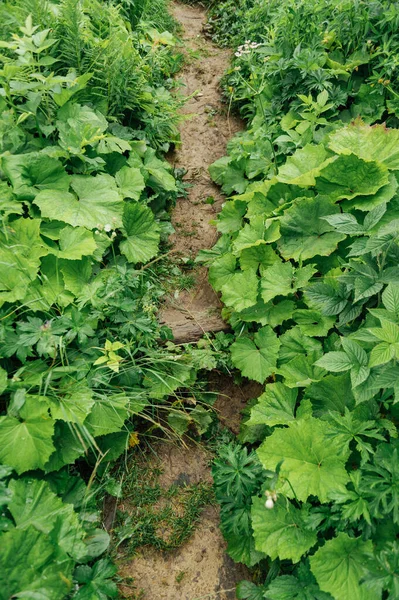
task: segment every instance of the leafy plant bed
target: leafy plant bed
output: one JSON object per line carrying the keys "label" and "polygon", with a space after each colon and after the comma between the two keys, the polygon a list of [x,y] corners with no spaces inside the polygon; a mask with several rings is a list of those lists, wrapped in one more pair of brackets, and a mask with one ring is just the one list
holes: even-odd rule
{"label": "leafy plant bed", "polygon": [[[200,253],[198,260],[209,266],[210,281],[225,305],[222,313],[236,334],[230,346],[230,363],[246,378],[264,384],[264,392],[248,406],[238,442],[223,448],[213,470],[217,497],[222,509],[222,527],[232,558],[249,566],[261,565],[261,585],[245,581],[238,587],[237,596],[244,599],[316,598],[320,600],[396,598],[399,593],[398,564],[398,432],[396,344],[399,330],[398,229],[398,132],[391,99],[397,98],[386,76],[376,92],[373,77],[389,68],[389,60],[371,51],[366,64],[374,64],[374,73],[360,67],[337,83],[340,88],[353,78],[351,92],[335,107],[331,85],[325,80],[317,87],[306,87],[311,78],[297,72],[299,56],[312,55],[311,40],[325,34],[326,22],[319,15],[342,16],[342,28],[351,25],[345,38],[334,19],[324,65],[331,65],[333,51],[339,47],[343,55],[382,43],[385,22],[379,2],[355,4],[360,14],[363,9],[374,24],[373,37],[366,28],[363,39],[356,36],[348,12],[352,7],[325,2],[309,19],[309,26],[301,34],[298,17],[311,13],[316,3],[301,0],[280,5],[258,2],[255,10],[267,10],[275,29],[261,38],[241,39],[232,95],[240,102],[243,89],[251,121],[249,130],[232,141],[230,155],[211,166],[211,174],[229,196],[215,224],[221,236],[212,251]],[[287,70],[279,83],[268,76],[273,64]],[[262,35],[256,20],[241,23],[241,29]],[[284,59],[276,54],[276,46],[286,40]],[[297,90],[289,98],[287,78]],[[282,17],[287,4],[292,10]],[[389,125],[377,122],[386,117]],[[314,77],[322,74],[312,67]]]}
{"label": "leafy plant bed", "polygon": [[159,325],[156,314],[167,285],[166,276],[178,279],[178,271],[158,255],[165,250],[170,231],[170,210],[185,191],[178,172],[172,170],[161,154],[178,141],[178,102],[171,94],[172,76],[182,63],[172,34],[163,30],[165,4],[159,0],[146,13],[151,23],[129,13],[128,6],[90,0],[66,0],[60,3],[19,1],[1,4],[0,139],[0,208],[2,220],[0,235],[0,386],[2,391],[0,425],[0,597],[101,598],[116,597],[115,568],[107,558],[96,560],[108,550],[109,536],[103,529],[97,505],[105,492],[97,477],[107,471],[107,464],[137,444],[137,431],[162,430],[168,422],[177,436],[191,427],[196,434],[211,420],[201,398],[199,406],[186,404],[186,399],[196,393],[197,370],[188,351],[165,344],[172,336],[168,328]]}

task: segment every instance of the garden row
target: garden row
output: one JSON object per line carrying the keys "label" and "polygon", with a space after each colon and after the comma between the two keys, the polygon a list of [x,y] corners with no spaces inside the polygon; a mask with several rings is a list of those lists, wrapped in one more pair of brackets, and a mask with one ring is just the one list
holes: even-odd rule
{"label": "garden row", "polygon": [[[171,338],[168,328],[160,326],[155,315],[164,289],[162,281],[174,271],[162,260],[148,265],[164,245],[171,230],[169,211],[185,188],[160,155],[178,141],[178,99],[171,94],[174,75],[183,59],[175,49],[174,26],[163,0],[145,2],[86,0],[11,0],[1,3],[0,12],[0,342],[0,392],[0,597],[103,599],[117,596],[112,563],[106,557],[96,561],[107,549],[110,537],[102,528],[97,497],[116,490],[112,478],[95,479],[106,470],[109,462],[137,443],[137,419],[145,418],[153,430],[167,421],[181,433],[194,423],[200,432],[210,420],[205,409],[194,404],[186,410],[178,388],[190,386],[197,377],[192,358],[169,344],[159,344]],[[173,407],[165,401],[173,393]]]}
{"label": "garden row", "polygon": [[229,143],[229,155],[212,165],[209,172],[229,197],[216,221],[220,237],[213,250],[200,253],[199,260],[208,265],[211,283],[224,302],[223,314],[235,333],[230,348],[230,363],[246,378],[264,385],[263,393],[247,409],[238,442],[223,448],[213,470],[224,532],[232,558],[249,566],[260,565],[264,577],[259,586],[246,581],[239,585],[237,597],[250,600],[358,600],[395,599],[399,597],[399,403],[399,196],[398,191],[399,151],[397,66],[399,62],[399,5],[394,2],[371,1],[261,0],[225,1],[211,9],[209,27],[216,40],[234,46],[235,58],[225,81],[225,94],[249,122],[247,130]]}

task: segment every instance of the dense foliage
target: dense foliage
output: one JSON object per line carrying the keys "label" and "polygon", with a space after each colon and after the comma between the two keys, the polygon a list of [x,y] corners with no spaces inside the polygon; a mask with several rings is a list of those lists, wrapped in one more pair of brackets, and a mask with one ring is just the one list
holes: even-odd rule
{"label": "dense foliage", "polygon": [[[59,2],[14,0],[0,4],[0,110],[0,390],[2,394],[0,409],[0,598],[20,597],[60,599],[70,595],[80,599],[116,597],[118,591],[111,579],[116,569],[104,558],[92,564],[108,548],[109,536],[102,528],[96,501],[96,473],[104,470],[104,465],[137,443],[138,414],[155,430],[168,420],[179,434],[191,427],[202,432],[211,418],[201,405],[184,406],[185,395],[197,377],[193,359],[183,351],[159,343],[170,338],[169,329],[160,326],[155,315],[164,289],[161,279],[172,271],[160,262],[149,266],[170,232],[169,211],[185,188],[158,151],[166,150],[178,140],[177,100],[171,95],[172,75],[181,63],[173,35],[162,27],[171,22],[161,1],[142,5],[142,12],[131,13],[138,3],[108,3],[97,0],[63,0]],[[81,457],[89,463],[91,476],[74,462]]]}
{"label": "dense foliage", "polygon": [[257,448],[256,452],[236,444],[223,450],[213,469],[217,495],[222,507],[222,526],[232,558],[251,566],[259,562],[267,566],[265,583],[260,587],[245,581],[238,588],[239,599],[396,599],[399,595],[399,511],[397,350],[399,337],[398,205],[399,135],[395,113],[396,92],[389,80],[396,70],[398,5],[390,2],[318,2],[297,0],[281,3],[255,1],[240,25],[241,46],[230,78],[231,92],[250,118],[249,129],[230,143],[230,155],[211,166],[211,174],[231,196],[218,217],[217,227],[221,235],[215,247],[199,257],[210,266],[210,281],[224,301],[224,314],[236,335],[230,347],[231,364],[245,377],[264,385],[264,392],[250,405],[238,439]]}

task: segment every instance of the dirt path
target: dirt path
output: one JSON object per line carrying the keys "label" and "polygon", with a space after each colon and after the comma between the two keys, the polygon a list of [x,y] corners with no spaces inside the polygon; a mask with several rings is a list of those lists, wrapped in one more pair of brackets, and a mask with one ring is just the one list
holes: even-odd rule
{"label": "dirt path", "polygon": [[[181,125],[181,146],[168,158],[173,165],[187,169],[186,181],[191,184],[188,199],[179,199],[172,218],[176,232],[172,238],[175,253],[182,258],[195,258],[199,250],[212,247],[217,239],[217,232],[211,222],[220,210],[224,199],[209,177],[208,166],[226,153],[226,142],[243,126],[239,120],[229,115],[226,106],[221,102],[220,81],[230,62],[230,51],[218,48],[203,36],[202,29],[207,16],[203,9],[172,1],[171,5],[174,16],[183,26],[183,42],[188,61],[180,77],[184,85],[182,92],[191,98],[185,105],[182,112],[188,117]],[[226,555],[226,546],[219,528],[219,515],[216,506],[207,506],[194,533],[186,543],[176,550],[164,553],[145,546],[132,558],[120,556],[120,575],[124,581],[133,583],[120,586],[124,597],[139,600],[230,600],[236,599],[235,590],[236,583],[248,577],[248,571],[241,565],[237,565]],[[194,273],[196,282],[194,287],[177,298],[168,300],[161,314],[161,320],[170,326],[177,342],[195,341],[205,332],[222,330],[227,327],[220,316],[220,301],[208,283],[206,268],[197,268]],[[182,481],[191,484],[211,482],[210,461],[212,457],[205,449],[198,446],[180,448],[161,441],[156,448],[157,459],[150,459],[152,468],[162,468],[160,483],[166,490]],[[220,378],[215,375],[212,379],[212,389],[218,390],[220,395],[216,405],[222,423],[238,433],[240,412],[250,398],[256,397],[258,391],[251,383],[242,387],[236,387],[230,379]]]}
{"label": "dirt path", "polygon": [[[176,232],[171,238],[176,255],[185,258],[195,258],[199,250],[212,247],[218,238],[215,227],[210,223],[219,211],[224,200],[218,189],[212,182],[208,173],[209,165],[226,154],[226,143],[242,126],[241,120],[228,114],[227,106],[221,101],[220,80],[229,65],[231,51],[219,48],[203,36],[202,29],[207,16],[203,9],[173,2],[172,9],[175,18],[182,24],[184,48],[188,61],[180,76],[183,84],[182,93],[191,97],[181,112],[188,117],[181,125],[181,146],[169,157],[170,163],[188,170],[185,179],[191,186],[188,199],[179,199],[172,218]],[[217,296],[208,283],[206,269],[198,268],[195,273],[196,285],[189,291],[181,293],[178,299],[170,299],[161,314],[161,320],[171,327],[177,342],[193,341],[201,337],[204,332],[223,330],[226,326],[219,315],[221,306]]]}

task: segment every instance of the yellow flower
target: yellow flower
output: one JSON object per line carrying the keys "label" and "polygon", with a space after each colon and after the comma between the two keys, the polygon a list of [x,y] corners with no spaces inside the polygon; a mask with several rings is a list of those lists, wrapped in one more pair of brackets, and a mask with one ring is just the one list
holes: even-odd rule
{"label": "yellow flower", "polygon": [[138,432],[134,432],[130,434],[129,439],[129,447],[132,448],[138,445],[139,445],[140,441],[139,438],[139,434]]}

